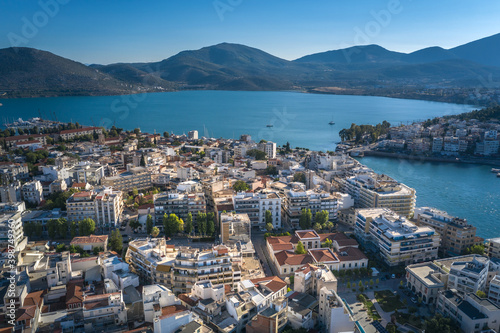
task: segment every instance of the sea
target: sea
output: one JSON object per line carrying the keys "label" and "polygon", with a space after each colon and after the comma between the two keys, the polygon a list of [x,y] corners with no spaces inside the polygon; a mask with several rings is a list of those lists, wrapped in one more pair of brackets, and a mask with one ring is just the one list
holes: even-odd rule
{"label": "sea", "polygon": [[[201,137],[239,138],[241,134],[249,134],[254,141],[267,140],[282,145],[289,142],[292,147],[304,147],[312,150],[333,151],[340,140],[337,132],[353,124],[376,124],[385,120],[394,125],[404,124],[440,116],[456,114],[473,110],[474,106],[416,100],[368,96],[353,96],[281,92],[203,91],[182,91],[176,92],[115,96],[32,98],[0,100],[0,120],[4,123],[23,118],[40,117],[67,122],[71,121],[90,126],[119,127],[126,129],[140,128],[142,132],[183,134],[196,129]],[[360,161],[378,172],[387,174],[417,190],[417,205],[435,207],[466,219],[478,227],[478,236],[487,238],[500,236],[500,228],[496,228],[500,221],[500,178],[496,178],[488,166],[444,163],[418,162],[375,157],[363,157]]]}

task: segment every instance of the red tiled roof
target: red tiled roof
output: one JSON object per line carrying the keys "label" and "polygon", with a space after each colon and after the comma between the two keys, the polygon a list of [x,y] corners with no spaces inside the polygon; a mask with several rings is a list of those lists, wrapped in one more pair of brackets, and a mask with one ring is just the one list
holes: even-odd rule
{"label": "red tiled roof", "polygon": [[275,254],[275,256],[277,261],[280,266],[287,264],[288,265],[304,265],[304,264],[313,262],[313,259],[310,254],[296,254],[292,252],[288,251],[282,251]]}
{"label": "red tiled roof", "polygon": [[23,306],[29,306],[34,305],[40,307],[42,303],[43,296],[45,295],[45,290],[40,291],[32,292],[27,295],[26,296],[24,300]]}
{"label": "red tiled roof", "polygon": [[35,305],[31,305],[29,306],[24,306],[18,309],[16,315],[16,321],[29,321],[35,317],[37,307]]}
{"label": "red tiled roof", "polygon": [[368,259],[364,253],[360,250],[358,248],[352,247],[343,247],[337,255],[340,261],[355,261],[359,260]]}
{"label": "red tiled roof", "polygon": [[196,306],[198,304],[198,300],[193,299],[188,296],[188,294],[179,294],[178,297],[179,299],[187,304],[192,307]]}
{"label": "red tiled roof", "polygon": [[180,313],[188,310],[185,306],[176,304],[177,305],[167,306],[162,308],[162,314],[160,317],[160,319],[162,319],[170,317],[178,313]]}
{"label": "red tiled roof", "polygon": [[86,187],[86,183],[73,183],[72,186],[74,188],[84,188]]}
{"label": "red tiled roof", "polygon": [[309,251],[314,258],[316,262],[326,262],[337,261],[339,260],[335,255],[330,249],[311,249]]}
{"label": "red tiled roof", "polygon": [[70,245],[77,244],[87,244],[94,243],[107,242],[108,238],[108,235],[89,235],[91,236],[74,237],[71,242]]}
{"label": "red tiled roof", "polygon": [[272,291],[277,292],[286,287],[287,285],[282,279],[277,276],[273,276],[269,277],[266,277],[254,279],[249,280],[256,285],[258,284],[262,284],[264,285]]}
{"label": "red tiled roof", "polygon": [[66,295],[66,305],[74,303],[82,303],[83,301],[83,295],[82,286],[77,284],[71,283],[68,285],[68,289]]}
{"label": "red tiled roof", "polygon": [[323,242],[328,238],[329,239],[336,242],[340,248],[346,246],[358,246],[358,242],[355,239],[347,237],[344,233],[337,233],[320,234],[320,241]]}
{"label": "red tiled roof", "polygon": [[293,245],[290,243],[283,244],[279,243],[277,244],[271,244],[271,246],[274,252],[275,251],[292,250],[293,250]]}
{"label": "red tiled roof", "polygon": [[297,236],[301,239],[306,238],[306,239],[311,238],[317,238],[320,236],[315,232],[317,231],[311,230],[306,230],[302,231],[296,231]]}

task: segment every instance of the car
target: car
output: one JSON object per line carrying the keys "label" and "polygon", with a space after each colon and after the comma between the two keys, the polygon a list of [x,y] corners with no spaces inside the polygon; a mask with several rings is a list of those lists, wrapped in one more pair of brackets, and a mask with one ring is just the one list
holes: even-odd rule
{"label": "car", "polygon": [[128,235],[127,234],[123,234],[122,237],[124,239],[128,237]]}
{"label": "car", "polygon": [[417,303],[417,299],[414,297],[412,297],[411,300],[413,303]]}

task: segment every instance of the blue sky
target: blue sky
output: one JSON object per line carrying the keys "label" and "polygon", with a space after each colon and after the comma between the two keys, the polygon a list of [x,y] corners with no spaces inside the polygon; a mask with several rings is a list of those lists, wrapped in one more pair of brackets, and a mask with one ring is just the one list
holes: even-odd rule
{"label": "blue sky", "polygon": [[309,1],[217,0],[196,1],[76,0],[1,0],[0,5],[0,47],[21,46],[43,49],[68,58],[85,63],[141,62],[162,60],[183,50],[199,48],[223,42],[239,43],[258,48],[277,56],[291,60],[307,54],[362,44],[377,44],[394,51],[409,52],[422,48],[436,45],[449,48],[500,32],[500,1],[426,0],[365,0],[355,1],[325,0]]}

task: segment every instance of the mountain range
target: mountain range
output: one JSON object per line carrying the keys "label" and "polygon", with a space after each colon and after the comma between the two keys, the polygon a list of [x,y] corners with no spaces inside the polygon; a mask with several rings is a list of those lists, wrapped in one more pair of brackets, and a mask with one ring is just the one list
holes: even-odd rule
{"label": "mountain range", "polygon": [[146,63],[119,63],[107,65],[85,65],[53,54],[49,52],[30,48],[12,48],[0,49],[0,92],[5,97],[21,97],[75,95],[108,95],[186,89],[259,90],[299,90],[319,91],[323,88],[360,91],[401,89],[446,88],[496,87],[500,85],[490,78],[500,77],[500,33],[453,48],[430,47],[410,53],[393,52],[377,45],[365,45],[307,55],[293,61],[285,60],[255,48],[237,44],[223,43],[195,50],[183,51],[162,61]]}

